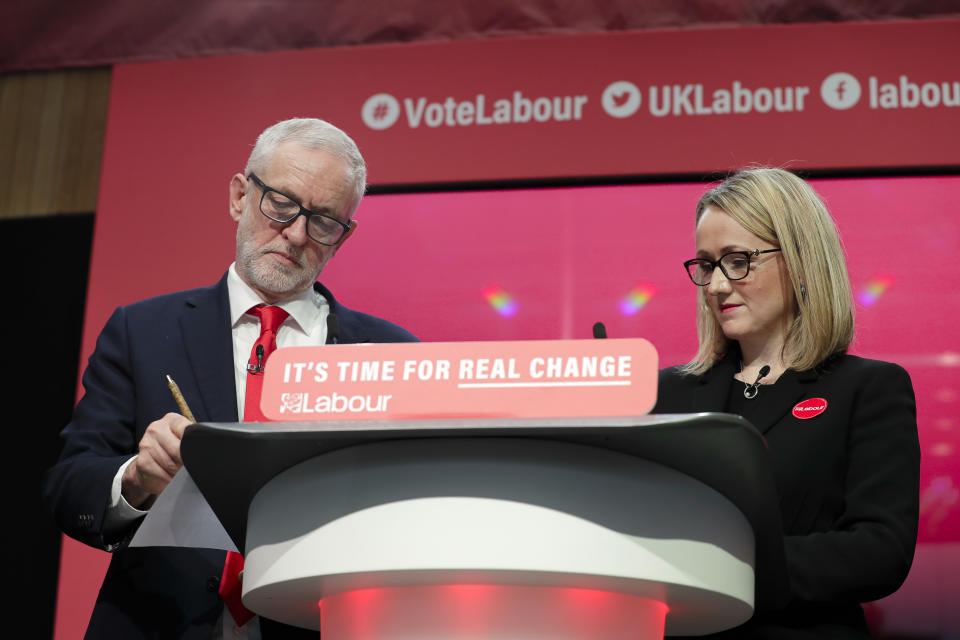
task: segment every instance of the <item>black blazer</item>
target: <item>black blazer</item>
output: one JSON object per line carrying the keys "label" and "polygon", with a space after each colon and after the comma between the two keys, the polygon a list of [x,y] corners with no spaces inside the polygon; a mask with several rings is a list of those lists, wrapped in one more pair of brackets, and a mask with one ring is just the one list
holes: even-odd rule
{"label": "black blazer", "polygon": [[[223,607],[218,591],[225,551],[183,548],[126,548],[124,543],[134,533],[135,525],[120,542],[103,538],[103,522],[113,479],[120,466],[137,451],[137,445],[149,423],[169,412],[179,412],[164,379],[169,373],[178,383],[198,422],[237,422],[232,339],[226,275],[215,286],[157,297],[116,309],[104,328],[83,376],[85,392],[62,435],[64,446],[59,462],[46,473],[43,489],[45,501],[61,529],[68,535],[91,546],[115,551],[87,630],[87,638],[209,638]],[[315,284],[339,319],[341,343],[417,341],[411,333],[384,320],[351,310],[338,303],[326,288]]]}
{"label": "black blazer", "polygon": [[[881,598],[895,591],[905,579],[911,564],[916,542],[919,508],[919,450],[914,392],[907,372],[897,365],[843,354],[808,372],[787,371],[773,386],[761,386],[756,412],[749,419],[766,438],[778,491],[792,599],[784,610],[758,611],[751,621],[721,637],[752,638],[869,638],[860,603]],[[725,411],[732,384],[738,394],[744,385],[733,378],[738,369],[738,356],[735,350],[704,374],[697,376],[682,375],[676,366],[660,372],[658,399],[654,413]],[[798,402],[816,397],[826,400],[826,410],[807,420],[795,417],[793,409]]]}

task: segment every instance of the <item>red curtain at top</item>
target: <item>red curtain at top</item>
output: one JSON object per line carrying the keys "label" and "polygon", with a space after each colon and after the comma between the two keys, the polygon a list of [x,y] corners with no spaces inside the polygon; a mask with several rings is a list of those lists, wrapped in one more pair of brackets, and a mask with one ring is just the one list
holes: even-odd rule
{"label": "red curtain at top", "polygon": [[157,2],[131,2],[127,0],[98,0],[92,3],[69,0],[6,0],[0,4],[0,72],[105,65],[116,63],[316,47],[414,41],[694,26],[701,25],[841,21],[936,17],[960,14],[960,0],[876,0],[866,3],[855,0],[572,0],[362,0],[161,0]]}

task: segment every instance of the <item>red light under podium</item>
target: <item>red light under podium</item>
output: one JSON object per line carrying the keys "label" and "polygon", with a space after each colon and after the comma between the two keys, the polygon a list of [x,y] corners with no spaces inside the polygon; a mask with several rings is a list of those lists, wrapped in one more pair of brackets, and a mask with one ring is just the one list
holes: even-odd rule
{"label": "red light under podium", "polygon": [[663,637],[667,605],[648,598],[596,590],[489,585],[449,585],[365,589],[347,592],[322,600],[320,614],[322,637],[349,638],[353,640],[377,640],[385,638],[412,640],[447,640],[454,638],[478,640],[496,638],[550,638],[554,640],[579,640],[583,638],[610,640],[637,640]]}

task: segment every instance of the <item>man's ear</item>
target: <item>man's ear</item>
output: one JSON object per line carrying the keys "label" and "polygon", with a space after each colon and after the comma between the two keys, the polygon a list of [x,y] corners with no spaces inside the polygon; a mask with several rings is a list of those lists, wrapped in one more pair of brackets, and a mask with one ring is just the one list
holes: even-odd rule
{"label": "man's ear", "polygon": [[239,222],[245,208],[246,196],[249,189],[249,182],[242,174],[238,173],[233,175],[229,183],[229,212],[230,216],[235,222]]}

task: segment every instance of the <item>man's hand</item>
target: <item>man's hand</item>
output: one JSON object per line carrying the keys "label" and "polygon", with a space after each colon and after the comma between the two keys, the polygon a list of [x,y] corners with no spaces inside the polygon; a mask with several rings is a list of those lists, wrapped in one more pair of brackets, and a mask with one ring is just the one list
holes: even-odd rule
{"label": "man's hand", "polygon": [[168,413],[162,418],[151,423],[147,428],[138,446],[139,453],[126,469],[121,480],[122,494],[124,498],[131,506],[140,507],[149,497],[157,495],[165,488],[182,465],[180,454],[180,443],[184,430],[192,422],[180,414]]}

